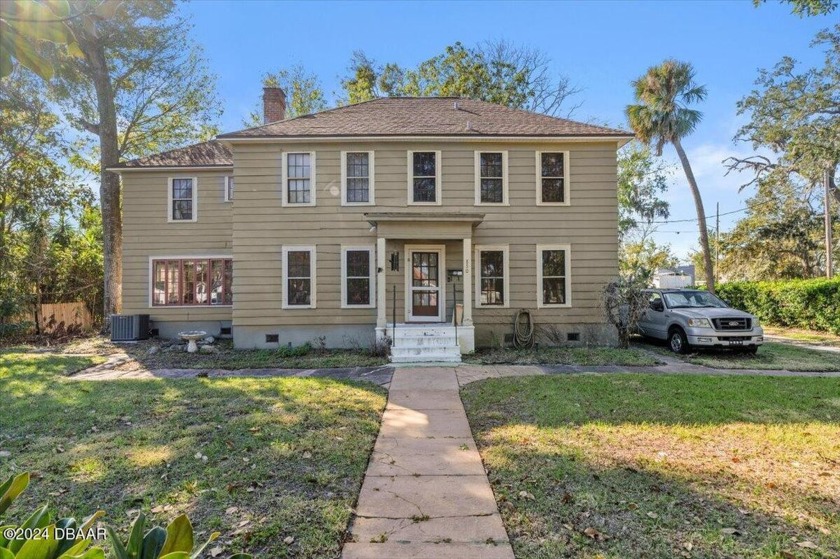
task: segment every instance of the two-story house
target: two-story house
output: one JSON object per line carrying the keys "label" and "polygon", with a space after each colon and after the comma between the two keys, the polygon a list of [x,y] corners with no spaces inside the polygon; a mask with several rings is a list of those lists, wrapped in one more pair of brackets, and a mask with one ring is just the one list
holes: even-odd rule
{"label": "two-story house", "polygon": [[[368,344],[376,337],[395,336],[398,348],[405,335],[458,355],[476,347],[510,343],[516,312],[528,309],[534,322],[571,341],[600,344],[613,338],[599,308],[603,286],[617,275],[617,149],[633,137],[626,132],[461,98],[384,98],[285,120],[285,94],[275,87],[264,91],[265,125],[219,136],[216,140],[131,161],[119,166],[124,188],[123,308],[126,314],[148,314],[160,336],[174,337],[179,331],[200,328],[214,335],[231,335],[237,348],[268,348],[302,343],[323,337],[331,348]],[[454,324],[456,304],[460,321]]]}

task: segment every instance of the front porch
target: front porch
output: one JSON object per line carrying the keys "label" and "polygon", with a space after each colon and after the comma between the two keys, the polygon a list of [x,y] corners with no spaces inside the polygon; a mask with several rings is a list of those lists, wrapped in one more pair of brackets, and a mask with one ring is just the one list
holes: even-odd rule
{"label": "front porch", "polygon": [[460,355],[473,352],[476,346],[473,322],[473,229],[482,222],[484,215],[468,213],[390,212],[365,214],[365,219],[375,228],[377,236],[376,339],[392,339],[392,361],[397,362],[442,361],[460,361]]}

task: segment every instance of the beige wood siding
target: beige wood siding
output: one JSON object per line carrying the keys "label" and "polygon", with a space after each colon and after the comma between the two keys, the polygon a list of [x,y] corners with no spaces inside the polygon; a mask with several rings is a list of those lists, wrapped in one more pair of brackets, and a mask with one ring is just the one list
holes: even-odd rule
{"label": "beige wood siding", "polygon": [[[234,147],[236,190],[233,231],[234,271],[234,326],[375,324],[376,309],[340,309],[340,246],[374,244],[377,237],[363,217],[364,212],[400,211],[460,211],[486,213],[485,221],[474,230],[473,244],[508,244],[510,248],[510,309],[474,309],[474,322],[508,324],[518,308],[531,309],[538,323],[602,323],[597,299],[604,284],[618,273],[617,245],[616,142],[555,144],[415,143],[342,143],[330,144],[288,144],[287,152],[314,151],[317,155],[316,207],[281,207],[281,161],[283,144],[239,144]],[[317,249],[317,309],[281,310],[282,245],[315,245]],[[571,244],[572,308],[537,310],[536,244]],[[340,205],[340,151],[375,151],[375,206],[349,207]],[[442,151],[442,205],[430,207],[407,205],[407,151]],[[509,152],[509,206],[475,206],[474,150]],[[537,206],[535,151],[570,151],[570,206]],[[399,251],[403,260],[399,274],[387,271],[387,316],[390,323],[393,284],[397,286],[397,321],[404,319],[405,256],[402,241],[388,243],[388,252]],[[447,269],[463,268],[460,243],[447,240]],[[451,286],[445,301],[451,306]]]}
{"label": "beige wood siding", "polygon": [[[150,258],[171,257],[233,256],[232,229],[233,203],[224,201],[224,179],[231,171],[172,171],[129,171],[122,175],[123,195],[123,312],[127,314],[150,314],[152,320],[183,321],[191,320],[202,321],[231,320],[232,311],[230,307],[191,306],[187,307],[151,307],[149,299]],[[169,180],[173,177],[197,177],[198,214],[195,222],[168,222],[167,192]]]}

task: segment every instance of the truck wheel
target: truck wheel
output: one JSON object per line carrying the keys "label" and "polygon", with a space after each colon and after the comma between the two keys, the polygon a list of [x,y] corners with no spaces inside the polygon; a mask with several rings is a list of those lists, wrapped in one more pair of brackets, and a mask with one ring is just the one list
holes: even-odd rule
{"label": "truck wheel", "polygon": [[686,354],[689,350],[689,344],[686,336],[684,332],[681,328],[675,328],[670,331],[668,341],[670,349],[675,353],[680,354]]}

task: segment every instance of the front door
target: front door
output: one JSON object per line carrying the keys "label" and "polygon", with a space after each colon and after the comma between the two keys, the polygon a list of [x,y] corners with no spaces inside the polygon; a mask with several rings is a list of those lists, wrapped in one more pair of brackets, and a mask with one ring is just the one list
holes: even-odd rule
{"label": "front door", "polygon": [[441,322],[443,318],[443,296],[441,284],[441,276],[443,264],[443,249],[424,249],[408,249],[409,258],[407,299],[409,303],[407,307],[407,320],[415,322]]}

